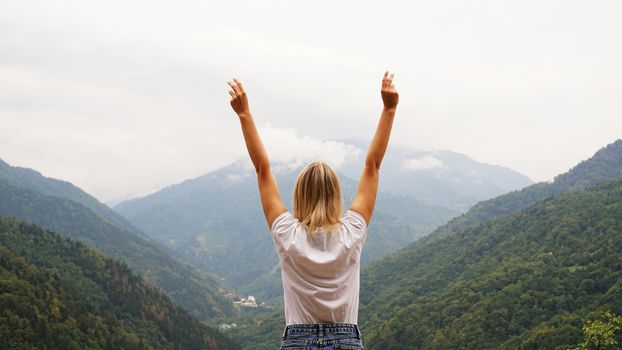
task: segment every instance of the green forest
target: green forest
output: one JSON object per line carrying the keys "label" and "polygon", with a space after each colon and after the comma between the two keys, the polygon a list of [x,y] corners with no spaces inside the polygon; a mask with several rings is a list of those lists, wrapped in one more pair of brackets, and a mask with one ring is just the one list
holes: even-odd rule
{"label": "green forest", "polygon": [[[378,264],[366,270],[362,284],[361,326],[369,349],[437,349],[458,348],[481,349],[565,349],[580,343],[583,319],[595,317],[607,309],[622,314],[622,179],[603,182],[584,191],[576,191],[546,199],[516,213],[471,226],[462,232],[417,247],[414,251],[393,256],[391,265]],[[386,280],[398,281],[387,285]]]}
{"label": "green forest", "polygon": [[109,258],[79,242],[71,241],[56,234],[8,217],[1,217],[0,222],[0,311],[0,348],[5,349],[239,349],[237,345],[214,330],[200,323],[185,310],[175,304],[158,288],[152,286],[142,278],[131,271],[125,263]]}

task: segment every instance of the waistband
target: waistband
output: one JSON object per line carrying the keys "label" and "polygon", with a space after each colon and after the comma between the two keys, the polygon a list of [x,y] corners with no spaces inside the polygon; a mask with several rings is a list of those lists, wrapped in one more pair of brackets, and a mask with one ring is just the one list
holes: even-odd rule
{"label": "waistband", "polygon": [[355,333],[360,340],[361,334],[359,328],[356,324],[342,323],[319,323],[317,324],[297,324],[287,325],[284,330],[283,335],[284,339],[287,335],[299,333],[316,334],[322,336],[327,333]]}

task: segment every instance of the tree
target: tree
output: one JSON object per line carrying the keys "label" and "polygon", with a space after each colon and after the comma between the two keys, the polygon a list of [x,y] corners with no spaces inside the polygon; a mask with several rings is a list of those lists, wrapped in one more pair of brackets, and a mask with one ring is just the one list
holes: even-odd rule
{"label": "tree", "polygon": [[622,316],[619,316],[610,311],[606,311],[601,316],[602,320],[587,320],[583,327],[584,337],[585,337],[583,342],[577,349],[582,350],[597,349],[595,350],[616,349],[617,342],[615,339],[615,333],[622,328]]}

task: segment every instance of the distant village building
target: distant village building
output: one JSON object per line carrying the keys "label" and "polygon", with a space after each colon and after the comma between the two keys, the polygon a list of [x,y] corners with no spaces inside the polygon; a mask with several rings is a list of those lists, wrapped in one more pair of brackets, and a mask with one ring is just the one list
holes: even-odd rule
{"label": "distant village building", "polygon": [[220,330],[228,330],[232,328],[236,328],[237,326],[237,324],[235,323],[228,324],[224,323],[218,326]]}
{"label": "distant village building", "polygon": [[259,306],[257,305],[255,297],[249,295],[248,298],[244,298],[244,297],[239,301],[234,301],[235,304],[238,304],[242,306],[249,307],[255,307]]}

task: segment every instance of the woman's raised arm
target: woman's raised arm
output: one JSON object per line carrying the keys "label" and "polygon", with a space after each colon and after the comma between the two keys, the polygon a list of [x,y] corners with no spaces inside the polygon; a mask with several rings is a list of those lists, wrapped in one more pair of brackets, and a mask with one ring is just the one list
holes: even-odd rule
{"label": "woman's raised arm", "polygon": [[369,225],[374,209],[378,187],[379,171],[389,140],[397,105],[399,100],[399,96],[392,81],[394,76],[387,71],[384,75],[381,88],[381,95],[384,105],[380,120],[366,156],[363,172],[360,178],[356,195],[350,208],[363,216]]}
{"label": "woman's raised arm", "polygon": [[279,194],[276,180],[270,169],[269,159],[257,130],[249,107],[247,95],[241,82],[234,78],[234,82],[227,82],[231,88],[229,92],[232,98],[230,102],[233,109],[239,117],[240,122],[247,149],[255,169],[257,176],[263,210],[270,229],[275,218],[287,210]]}

